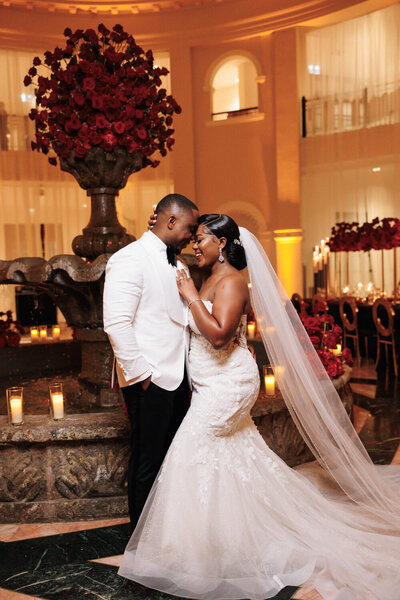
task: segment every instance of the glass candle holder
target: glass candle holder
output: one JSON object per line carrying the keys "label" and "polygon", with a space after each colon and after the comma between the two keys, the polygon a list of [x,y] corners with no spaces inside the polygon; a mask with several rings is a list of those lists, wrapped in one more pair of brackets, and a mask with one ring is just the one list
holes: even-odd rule
{"label": "glass candle holder", "polygon": [[60,326],[58,325],[53,325],[52,330],[52,339],[55,343],[56,342],[60,341],[60,331],[61,333]]}
{"label": "glass candle holder", "polygon": [[50,410],[50,416],[55,420],[59,420],[65,417],[64,405],[63,386],[61,383],[55,383],[50,385],[49,386],[49,390],[50,400],[49,404]]}
{"label": "glass candle holder", "polygon": [[30,329],[31,343],[38,343],[39,341],[39,328],[35,326],[31,327]]}
{"label": "glass candle holder", "polygon": [[47,326],[45,325],[43,325],[39,327],[39,334],[40,342],[46,342],[47,340]]}
{"label": "glass candle holder", "polygon": [[266,396],[274,396],[275,394],[275,390],[276,382],[274,373],[272,367],[269,365],[263,365],[263,369],[264,383]]}
{"label": "glass candle holder", "polygon": [[8,419],[10,424],[15,426],[23,424],[24,420],[23,407],[23,387],[11,387],[6,390],[7,404]]}
{"label": "glass candle holder", "polygon": [[247,325],[247,335],[249,339],[254,339],[255,337],[256,323],[254,322],[249,322]]}

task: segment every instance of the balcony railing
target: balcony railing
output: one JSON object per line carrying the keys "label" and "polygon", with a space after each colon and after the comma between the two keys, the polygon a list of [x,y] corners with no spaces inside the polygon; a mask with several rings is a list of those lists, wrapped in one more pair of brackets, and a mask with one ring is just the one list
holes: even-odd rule
{"label": "balcony railing", "polygon": [[373,94],[366,88],[355,98],[348,97],[340,98],[332,96],[308,99],[302,97],[302,137],[309,137],[329,134],[369,127],[394,124],[400,122],[400,84],[391,84],[382,89],[375,89]]}

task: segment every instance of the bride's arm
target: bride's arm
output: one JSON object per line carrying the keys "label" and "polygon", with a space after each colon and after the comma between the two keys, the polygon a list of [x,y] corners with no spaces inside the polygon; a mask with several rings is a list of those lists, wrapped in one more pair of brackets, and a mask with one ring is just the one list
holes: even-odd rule
{"label": "bride's arm", "polygon": [[246,304],[248,299],[248,288],[246,283],[242,277],[238,274],[229,275],[221,280],[217,285],[215,289],[215,295],[212,314],[209,313],[203,302],[200,301],[200,297],[191,279],[186,276],[185,272],[178,271],[178,287],[181,294],[187,301],[198,329],[207,340],[212,344],[214,348],[219,349],[225,345],[233,338],[238,326]]}

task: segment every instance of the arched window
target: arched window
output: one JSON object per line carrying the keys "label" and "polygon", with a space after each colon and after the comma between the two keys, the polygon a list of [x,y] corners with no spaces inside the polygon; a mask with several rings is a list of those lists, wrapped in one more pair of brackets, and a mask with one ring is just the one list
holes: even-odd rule
{"label": "arched window", "polygon": [[256,67],[252,60],[245,56],[237,55],[239,56],[229,56],[218,67],[212,78],[211,84],[212,96],[212,116],[213,120],[221,120],[240,115],[250,114],[254,112],[258,112],[258,75]]}

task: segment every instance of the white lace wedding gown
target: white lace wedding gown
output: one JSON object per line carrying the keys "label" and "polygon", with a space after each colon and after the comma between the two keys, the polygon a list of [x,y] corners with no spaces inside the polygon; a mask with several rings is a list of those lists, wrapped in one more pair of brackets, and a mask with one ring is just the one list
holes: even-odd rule
{"label": "white lace wedding gown", "polygon": [[[325,496],[305,476],[289,467],[267,446],[250,417],[250,410],[259,393],[259,376],[256,364],[247,348],[244,317],[233,340],[222,350],[215,350],[199,332],[190,314],[191,340],[189,359],[193,390],[191,406],[169,450],[134,533],[125,551],[119,574],[149,587],[182,597],[212,600],[244,599],[261,600],[274,596],[285,586],[305,584],[316,588],[326,600],[400,600],[399,537],[369,533],[367,527],[353,528],[352,517],[358,509],[332,490]],[[204,302],[211,312],[213,304]]]}

